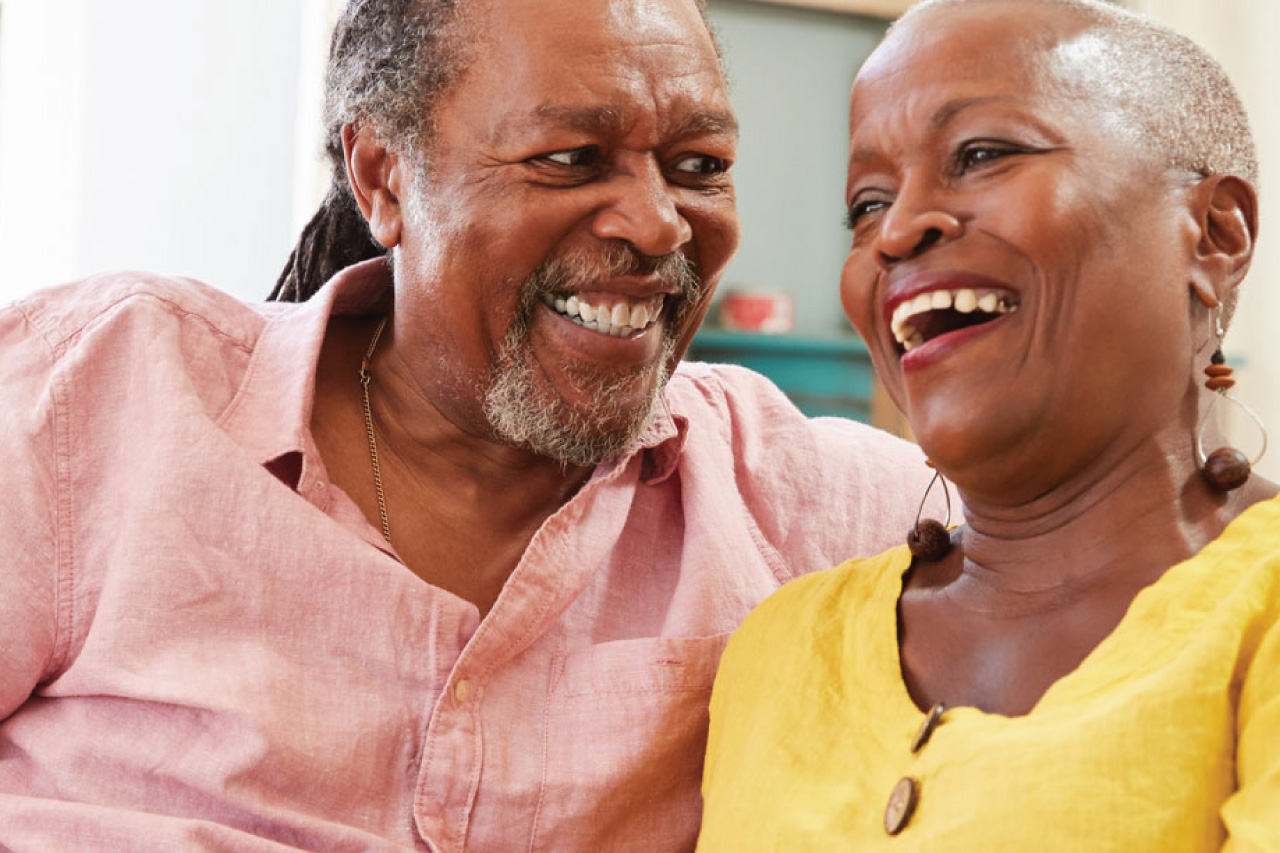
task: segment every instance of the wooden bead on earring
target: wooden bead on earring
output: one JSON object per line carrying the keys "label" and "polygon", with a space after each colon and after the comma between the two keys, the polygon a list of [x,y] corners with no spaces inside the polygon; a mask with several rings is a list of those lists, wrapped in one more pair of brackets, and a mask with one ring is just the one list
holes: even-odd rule
{"label": "wooden bead on earring", "polygon": [[1239,450],[1229,447],[1222,447],[1209,454],[1201,470],[1202,475],[1215,490],[1226,492],[1239,488],[1247,482],[1251,474],[1250,460]]}
{"label": "wooden bead on earring", "polygon": [[[908,549],[915,559],[931,562],[939,561],[949,553],[951,546],[950,535],[946,525],[934,519],[922,519],[923,506],[935,483],[942,479],[947,515],[947,521],[949,525],[951,515],[950,494],[940,471],[936,470],[922,498],[915,523],[907,537]],[[934,468],[932,461],[926,460],[926,464]]]}
{"label": "wooden bead on earring", "polygon": [[935,562],[942,559],[949,553],[951,546],[950,535],[946,527],[940,522],[934,519],[921,519],[908,534],[907,543],[911,554],[918,559],[931,562]]}
{"label": "wooden bead on earring", "polygon": [[[1211,355],[1211,363],[1203,370],[1207,378],[1205,385],[1215,396],[1199,425],[1196,434],[1196,446],[1202,475],[1211,488],[1221,492],[1228,492],[1239,488],[1247,482],[1251,474],[1251,467],[1258,459],[1252,461],[1242,452],[1233,447],[1223,446],[1206,455],[1203,445],[1205,427],[1216,404],[1223,399],[1233,403],[1241,409],[1255,422],[1262,432],[1262,449],[1259,458],[1266,448],[1266,430],[1259,418],[1246,406],[1226,392],[1234,385],[1233,368],[1226,364],[1220,344]],[[1215,331],[1221,341],[1222,329],[1219,320]]]}

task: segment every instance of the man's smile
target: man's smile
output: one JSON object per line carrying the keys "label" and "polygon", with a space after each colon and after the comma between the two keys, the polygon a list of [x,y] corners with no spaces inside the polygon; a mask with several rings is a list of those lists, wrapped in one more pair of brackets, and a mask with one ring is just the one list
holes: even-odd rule
{"label": "man's smile", "polygon": [[580,294],[548,293],[543,298],[544,303],[557,313],[590,330],[614,337],[626,337],[649,328],[657,322],[662,313],[666,294],[658,294],[647,299],[638,301],[601,294]]}

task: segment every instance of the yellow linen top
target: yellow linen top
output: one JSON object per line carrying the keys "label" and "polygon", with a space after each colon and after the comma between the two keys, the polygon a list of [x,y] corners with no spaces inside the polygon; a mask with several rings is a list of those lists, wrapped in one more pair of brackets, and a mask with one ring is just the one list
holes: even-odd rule
{"label": "yellow linen top", "polygon": [[[909,747],[926,716],[911,701],[900,673],[896,610],[910,556],[905,547],[799,579],[783,587],[754,611],[730,641],[712,694],[710,735],[703,786],[705,809],[699,853],[766,851],[1127,851],[1280,851],[1280,502],[1279,498],[1255,505],[1236,519],[1217,540],[1137,595],[1117,628],[1073,671],[1055,683],[1027,716],[1007,717],[964,706],[945,711],[931,737],[916,755]],[[884,815],[892,791],[903,776],[917,781],[916,809],[897,836],[887,834]]]}

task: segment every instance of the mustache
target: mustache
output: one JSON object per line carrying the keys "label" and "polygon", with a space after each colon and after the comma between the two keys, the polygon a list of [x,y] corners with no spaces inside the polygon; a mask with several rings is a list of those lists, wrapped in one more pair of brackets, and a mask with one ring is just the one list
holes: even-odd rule
{"label": "mustache", "polygon": [[698,304],[703,291],[703,282],[689,259],[679,251],[657,257],[645,255],[627,243],[614,243],[601,250],[576,249],[547,258],[522,284],[520,297],[521,317],[527,317],[544,296],[551,293],[583,290],[602,279],[624,276],[655,277],[675,293],[677,304],[677,318],[683,315],[689,306]]}

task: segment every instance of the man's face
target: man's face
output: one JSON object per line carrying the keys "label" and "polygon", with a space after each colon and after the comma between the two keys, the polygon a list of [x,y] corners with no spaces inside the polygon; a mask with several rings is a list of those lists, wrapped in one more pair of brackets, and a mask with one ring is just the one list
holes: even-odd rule
{"label": "man's face", "polygon": [[493,0],[469,21],[478,35],[471,68],[438,109],[428,165],[402,200],[404,225],[397,270],[397,339],[416,363],[422,390],[444,415],[467,432],[574,463],[589,464],[617,451],[645,426],[667,372],[687,347],[739,238],[729,167],[735,156],[736,128],[714,48],[699,15],[688,0]]}

